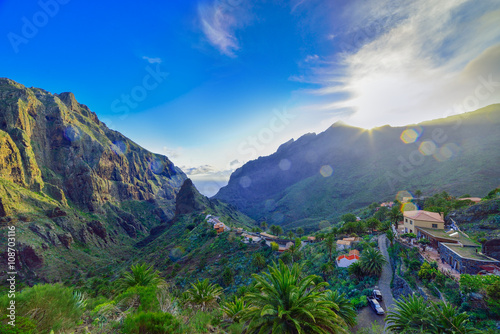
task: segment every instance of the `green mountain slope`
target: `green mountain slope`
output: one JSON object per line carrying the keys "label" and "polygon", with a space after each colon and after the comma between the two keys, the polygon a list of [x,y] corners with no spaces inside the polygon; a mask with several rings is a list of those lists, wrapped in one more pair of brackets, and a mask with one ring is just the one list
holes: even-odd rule
{"label": "green mountain slope", "polygon": [[[500,162],[500,105],[497,104],[469,113],[431,121],[406,127],[396,127],[384,126],[370,131],[339,124],[335,124],[321,134],[308,134],[298,139],[284,144],[273,154],[247,163],[233,173],[228,185],[220,190],[215,198],[231,203],[256,220],[264,220],[291,228],[299,226],[313,226],[320,220],[334,218],[352,209],[378,201],[392,199],[398,191],[420,189],[427,192],[447,191],[459,195],[466,192],[481,196],[500,183],[500,171],[497,167]],[[290,165],[289,169],[283,169],[279,166]]]}
{"label": "green mountain slope", "polygon": [[[88,107],[77,102],[72,93],[52,94],[39,88],[28,88],[9,79],[0,79],[0,233],[7,235],[7,226],[16,227],[16,263],[20,281],[29,284],[41,281],[76,280],[128,268],[133,261],[140,261],[139,245],[146,245],[156,237],[155,231],[168,231],[180,216],[193,212],[210,211],[242,224],[251,224],[252,220],[238,212],[234,207],[201,196],[184,173],[166,157],[149,152],[121,134],[106,127]],[[7,238],[0,238],[0,256],[6,256]],[[175,240],[175,234],[170,233],[168,239]]]}

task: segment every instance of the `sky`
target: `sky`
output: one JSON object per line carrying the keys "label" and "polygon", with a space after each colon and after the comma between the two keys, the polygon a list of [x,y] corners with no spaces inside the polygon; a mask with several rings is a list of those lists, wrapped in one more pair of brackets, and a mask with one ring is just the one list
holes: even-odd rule
{"label": "sky", "polygon": [[384,0],[235,0],[103,1],[51,0],[29,1],[0,0],[0,77],[7,77],[27,86],[39,87],[54,93],[72,91],[79,102],[88,106],[106,124],[151,151],[166,155],[189,175],[202,193],[211,196],[226,183],[231,172],[247,161],[273,153],[282,143],[310,132],[322,132],[338,120],[365,129],[384,125],[401,126],[469,111],[500,101],[500,2],[496,0],[422,0],[406,1]]}

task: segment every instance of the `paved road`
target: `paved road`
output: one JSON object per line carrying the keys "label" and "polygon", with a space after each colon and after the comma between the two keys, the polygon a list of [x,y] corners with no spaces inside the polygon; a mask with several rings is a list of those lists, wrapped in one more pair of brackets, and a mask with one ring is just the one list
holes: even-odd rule
{"label": "paved road", "polygon": [[389,255],[387,250],[386,241],[386,234],[381,234],[378,239],[378,242],[381,253],[386,257],[387,263],[383,266],[383,270],[379,282],[379,288],[383,296],[385,305],[384,309],[386,312],[394,306],[394,301],[391,288],[390,289],[390,285],[392,278],[392,271],[391,266],[389,262]]}

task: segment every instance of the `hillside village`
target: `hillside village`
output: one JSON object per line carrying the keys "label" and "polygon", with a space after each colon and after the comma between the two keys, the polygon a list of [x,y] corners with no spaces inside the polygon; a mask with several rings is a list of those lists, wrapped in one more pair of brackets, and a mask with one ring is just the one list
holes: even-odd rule
{"label": "hillside village", "polygon": [[[481,246],[460,229],[454,220],[450,218],[451,224],[445,225],[443,214],[424,210],[409,210],[402,212],[402,220],[397,222],[397,228],[391,226],[396,238],[404,244],[417,248],[425,259],[437,262],[439,269],[458,277],[462,274],[489,274],[500,275],[500,258],[498,258],[500,239],[491,240]],[[274,243],[279,246],[277,251],[281,253],[290,249],[296,242],[293,238],[283,238],[264,232],[247,231],[242,228],[234,228],[235,233],[241,236],[244,243],[262,243],[269,247]],[[337,256],[336,263],[338,267],[347,267],[351,264],[359,261],[359,251],[353,248],[363,240],[358,235],[336,239],[336,251],[349,253]],[[220,217],[216,217],[209,214],[205,218],[207,222],[211,224],[218,234],[231,231],[230,227],[220,221]],[[303,236],[301,240],[302,247],[310,243],[316,242],[316,236]],[[457,200],[473,203],[479,203],[481,199],[476,197],[465,197]],[[390,208],[394,207],[394,202],[382,202],[379,207],[386,207]],[[411,202],[412,197],[403,197],[402,205]],[[356,217],[356,221],[360,221],[360,217]]]}

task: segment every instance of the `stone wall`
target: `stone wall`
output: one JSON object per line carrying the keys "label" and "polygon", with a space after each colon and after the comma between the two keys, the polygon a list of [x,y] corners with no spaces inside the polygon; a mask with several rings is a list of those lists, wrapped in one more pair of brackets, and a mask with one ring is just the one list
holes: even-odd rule
{"label": "stone wall", "polygon": [[394,275],[392,292],[393,294],[394,299],[396,300],[403,296],[403,297],[407,297],[413,295],[413,291],[409,285],[403,278],[396,274],[397,275]]}
{"label": "stone wall", "polygon": [[[451,265],[452,268],[455,268],[454,262],[458,263],[456,267],[461,274],[476,274],[483,269],[479,266],[490,264],[500,265],[500,261],[492,262],[494,261],[484,261],[467,258],[463,258],[445,246],[441,242],[439,245],[439,250],[440,256],[442,261]],[[451,257],[454,263],[450,263],[450,257]]]}

